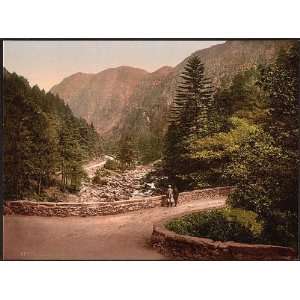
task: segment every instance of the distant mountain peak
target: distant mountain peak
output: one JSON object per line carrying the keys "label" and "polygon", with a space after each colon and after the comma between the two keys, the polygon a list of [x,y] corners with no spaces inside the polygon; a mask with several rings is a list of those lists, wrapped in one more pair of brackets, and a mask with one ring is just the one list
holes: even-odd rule
{"label": "distant mountain peak", "polygon": [[76,116],[80,116],[84,118],[89,122],[93,122],[96,128],[101,134],[105,134],[111,130],[118,123],[127,104],[129,98],[140,81],[149,73],[143,69],[127,66],[118,66],[118,67],[106,69],[98,73],[93,74],[78,72],[66,78],[52,88],[51,92],[58,95],[68,103]]}
{"label": "distant mountain peak", "polygon": [[150,74],[153,74],[160,75],[164,76],[169,74],[170,73],[174,70],[172,67],[168,66],[165,66],[161,67],[155,71]]}
{"label": "distant mountain peak", "polygon": [[149,73],[145,70],[140,68],[134,67],[123,65],[120,66],[107,68],[97,73],[98,74],[104,73],[121,72],[127,72],[142,73],[146,74]]}

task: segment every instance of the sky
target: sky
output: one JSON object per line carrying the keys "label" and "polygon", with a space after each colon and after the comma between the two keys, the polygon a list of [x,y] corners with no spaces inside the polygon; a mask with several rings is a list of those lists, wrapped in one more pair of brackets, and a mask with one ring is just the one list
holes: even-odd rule
{"label": "sky", "polygon": [[4,41],[4,67],[10,72],[15,72],[23,76],[28,79],[31,85],[37,85],[47,91],[66,77],[78,72],[89,73],[98,73],[108,68],[122,66],[130,66],[140,68],[152,72],[166,65],[174,67],[188,56],[197,50],[203,49],[219,43],[224,43],[221,41]]}

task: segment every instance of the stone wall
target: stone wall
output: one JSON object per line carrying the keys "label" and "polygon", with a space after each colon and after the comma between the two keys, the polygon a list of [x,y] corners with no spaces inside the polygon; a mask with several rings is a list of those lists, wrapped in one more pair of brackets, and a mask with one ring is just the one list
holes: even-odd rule
{"label": "stone wall", "polygon": [[186,202],[188,202],[201,199],[205,201],[214,200],[217,198],[221,200],[222,199],[227,199],[227,198],[229,194],[233,189],[233,187],[218,187],[216,188],[212,188],[199,190],[195,190],[190,192],[181,192],[178,199],[179,203]]}
{"label": "stone wall", "polygon": [[180,235],[166,229],[165,224],[169,221],[164,221],[153,226],[153,231],[151,241],[154,248],[164,255],[171,258],[181,260],[293,260],[297,259],[297,254],[295,250],[291,248],[271,245],[267,245],[249,244],[233,242],[223,242],[211,240],[212,239],[193,237],[184,235]]}
{"label": "stone wall", "polygon": [[[152,197],[142,198],[139,199],[107,202],[86,202],[82,203],[58,202],[59,203],[51,202],[18,201],[7,201],[5,205],[4,212],[6,214],[37,215],[38,216],[57,216],[61,217],[74,216],[85,216],[108,215],[128,212],[143,209],[151,208],[165,205],[165,196],[156,196]],[[200,199],[205,201],[223,198],[227,198],[228,195],[231,189],[230,187],[219,187],[219,188],[199,190],[195,190],[190,192],[184,192],[179,194],[179,204]]]}

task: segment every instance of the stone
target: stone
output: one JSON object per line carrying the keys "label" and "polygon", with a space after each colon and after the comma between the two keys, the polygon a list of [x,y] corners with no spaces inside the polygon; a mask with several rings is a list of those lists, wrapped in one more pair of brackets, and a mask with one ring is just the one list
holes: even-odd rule
{"label": "stone", "polygon": [[214,241],[210,239],[187,236],[177,234],[165,228],[165,224],[171,220],[164,220],[164,221],[154,225],[151,240],[152,246],[165,256],[172,257],[173,259],[192,260],[297,260],[297,253],[293,248],[270,245],[249,244],[243,243]]}

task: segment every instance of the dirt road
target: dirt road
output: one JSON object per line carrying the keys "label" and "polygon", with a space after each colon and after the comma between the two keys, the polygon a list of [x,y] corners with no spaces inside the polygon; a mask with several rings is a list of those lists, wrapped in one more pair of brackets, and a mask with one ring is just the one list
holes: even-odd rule
{"label": "dirt road", "polygon": [[108,159],[105,155],[104,159],[100,159],[92,161],[88,163],[83,166],[85,171],[90,179],[91,178],[95,175],[95,173],[98,168],[102,168],[105,164]]}
{"label": "dirt road", "polygon": [[149,242],[151,236],[153,223],[170,216],[194,210],[218,206],[225,204],[225,198],[221,198],[213,201],[205,201],[200,199],[191,203],[185,203],[175,208],[159,207],[151,209],[147,209],[129,213],[110,216],[82,217],[69,217],[65,218],[53,217],[17,216],[4,216],[4,259],[23,260],[48,260],[46,259],[58,260],[162,260],[166,258],[161,255],[152,249]]}

